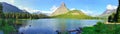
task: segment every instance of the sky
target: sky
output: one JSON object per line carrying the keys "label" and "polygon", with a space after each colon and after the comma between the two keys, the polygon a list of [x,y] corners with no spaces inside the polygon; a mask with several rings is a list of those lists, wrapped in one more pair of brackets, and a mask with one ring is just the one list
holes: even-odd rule
{"label": "sky", "polygon": [[80,10],[88,15],[92,15],[93,16],[102,14],[106,9],[112,9],[117,8],[118,4],[118,0],[0,0],[0,2],[6,2],[15,6],[23,10],[26,10],[31,13],[40,12],[47,13],[51,13],[55,11],[61,4],[63,1],[65,3],[67,8],[70,10],[77,10],[75,9]]}

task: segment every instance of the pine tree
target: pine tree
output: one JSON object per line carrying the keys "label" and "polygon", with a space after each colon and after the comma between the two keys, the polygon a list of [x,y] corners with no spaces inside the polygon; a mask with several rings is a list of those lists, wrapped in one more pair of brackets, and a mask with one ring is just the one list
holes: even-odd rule
{"label": "pine tree", "polygon": [[119,6],[118,17],[118,22],[120,22],[120,0],[119,1]]}
{"label": "pine tree", "polygon": [[[116,22],[120,22],[120,0],[117,1],[119,2],[118,7],[116,13],[117,14],[112,15],[115,17],[111,18],[111,14],[108,18],[108,22]],[[111,20],[112,20],[113,21],[111,21]]]}
{"label": "pine tree", "polygon": [[2,16],[2,9],[3,11],[2,7],[2,3],[0,3],[0,19]]}
{"label": "pine tree", "polygon": [[0,17],[2,13],[2,4],[0,2]]}
{"label": "pine tree", "polygon": [[116,14],[114,15],[114,19],[112,19],[116,22],[120,22],[119,18],[120,20],[120,0],[117,1],[119,2]]}

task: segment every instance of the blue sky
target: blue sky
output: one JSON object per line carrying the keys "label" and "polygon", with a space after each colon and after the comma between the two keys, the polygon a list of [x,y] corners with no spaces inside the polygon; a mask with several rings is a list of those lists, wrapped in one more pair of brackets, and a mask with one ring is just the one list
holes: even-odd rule
{"label": "blue sky", "polygon": [[52,13],[54,10],[55,12],[55,8],[56,10],[61,4],[63,1],[65,3],[68,9],[73,10],[75,9],[80,10],[85,13],[89,15],[97,15],[101,14],[107,9],[111,9],[115,7],[117,7],[118,3],[118,0],[0,0],[2,2],[6,2],[16,6],[20,8],[20,9],[24,9],[31,13],[41,11],[39,12]]}

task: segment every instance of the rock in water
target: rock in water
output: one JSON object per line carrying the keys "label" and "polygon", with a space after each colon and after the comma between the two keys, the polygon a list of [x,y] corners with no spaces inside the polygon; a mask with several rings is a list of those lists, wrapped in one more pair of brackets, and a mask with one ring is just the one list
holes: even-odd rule
{"label": "rock in water", "polygon": [[64,2],[63,2],[60,7],[55,10],[55,12],[53,12],[51,16],[55,16],[67,13],[68,11],[68,10]]}

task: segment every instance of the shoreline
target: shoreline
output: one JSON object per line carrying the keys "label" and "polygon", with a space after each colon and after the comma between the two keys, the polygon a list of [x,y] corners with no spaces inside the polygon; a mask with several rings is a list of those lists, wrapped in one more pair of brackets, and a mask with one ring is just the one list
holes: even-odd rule
{"label": "shoreline", "polygon": [[115,23],[105,22],[105,24],[120,24],[120,23]]}

